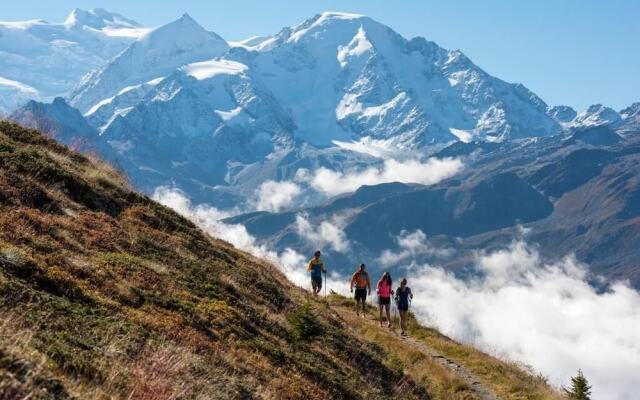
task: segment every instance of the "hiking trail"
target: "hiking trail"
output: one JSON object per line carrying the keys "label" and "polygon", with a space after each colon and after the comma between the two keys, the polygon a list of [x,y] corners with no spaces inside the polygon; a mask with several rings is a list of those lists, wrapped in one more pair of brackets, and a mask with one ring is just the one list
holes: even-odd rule
{"label": "hiking trail", "polygon": [[386,327],[377,327],[378,322],[371,312],[367,312],[366,318],[361,318],[357,317],[354,311],[344,307],[333,307],[347,324],[349,329],[356,330],[358,323],[364,323],[370,326],[374,324],[381,334],[392,336],[402,341],[431,359],[436,363],[444,367],[462,381],[467,384],[472,394],[479,400],[500,400],[480,379],[459,363],[449,358],[426,343],[408,336],[401,336],[397,330],[399,320],[396,321],[392,330]]}
{"label": "hiking trail", "polygon": [[469,385],[475,395],[482,400],[499,400],[478,378],[464,367],[455,361],[448,358],[425,343],[412,338],[408,336],[401,336],[402,340],[410,344],[414,348],[419,350],[426,355],[430,357],[435,361],[447,368],[457,376]]}

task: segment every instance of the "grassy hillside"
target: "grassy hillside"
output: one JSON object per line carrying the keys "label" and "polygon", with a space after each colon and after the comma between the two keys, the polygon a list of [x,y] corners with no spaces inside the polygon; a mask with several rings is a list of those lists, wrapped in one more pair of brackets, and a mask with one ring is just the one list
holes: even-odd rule
{"label": "grassy hillside", "polygon": [[[292,286],[276,268],[209,236],[171,210],[131,190],[119,172],[104,163],[79,155],[33,131],[0,121],[0,399],[178,399],[427,399],[476,398],[473,390],[437,363],[409,359],[407,346],[389,332],[382,341],[368,323],[356,325],[342,298],[332,297],[329,301],[309,299],[307,293]],[[530,395],[514,389],[507,398],[555,398],[543,381],[522,373],[517,377],[497,372],[498,378],[487,375],[488,387],[528,385]],[[485,354],[472,352],[481,369]],[[516,368],[495,359],[495,366]],[[453,350],[466,347],[450,342]],[[462,360],[473,359],[461,353]],[[495,371],[494,364],[485,365]]]}

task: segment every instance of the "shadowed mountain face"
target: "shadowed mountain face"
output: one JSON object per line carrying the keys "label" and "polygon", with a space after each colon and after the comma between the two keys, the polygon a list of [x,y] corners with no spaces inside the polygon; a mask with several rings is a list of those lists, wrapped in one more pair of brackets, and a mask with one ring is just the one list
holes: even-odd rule
{"label": "shadowed mountain face", "polygon": [[[513,173],[503,173],[481,180],[471,187],[456,187],[436,189],[421,189],[389,196],[366,207],[352,219],[346,230],[348,237],[355,238],[366,247],[375,248],[383,248],[389,241],[389,235],[396,236],[403,230],[412,231],[419,229],[428,235],[445,235],[463,237],[537,220],[548,216],[554,208],[551,202]],[[378,233],[385,232],[385,236]]]}

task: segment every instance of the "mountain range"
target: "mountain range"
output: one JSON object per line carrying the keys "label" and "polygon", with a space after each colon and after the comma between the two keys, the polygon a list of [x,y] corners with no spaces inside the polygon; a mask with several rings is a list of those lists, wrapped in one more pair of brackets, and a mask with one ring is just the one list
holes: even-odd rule
{"label": "mountain range", "polygon": [[[385,250],[402,253],[401,238],[413,234],[430,242],[425,248],[442,249],[420,257],[440,257],[454,269],[464,271],[466,256],[477,249],[503,245],[523,230],[545,249],[546,254],[560,256],[572,251],[608,278],[630,278],[637,287],[640,277],[635,261],[640,244],[637,209],[637,135],[640,125],[640,102],[618,112],[603,105],[594,105],[579,113],[567,106],[551,107],[521,84],[510,84],[488,74],[458,50],[449,51],[423,38],[406,39],[378,21],[361,15],[325,12],[270,36],[232,43],[203,28],[189,15],[150,31],[123,17],[102,10],[74,11],[63,25],[40,22],[2,24],[33,36],[32,26],[98,37],[94,57],[77,64],[88,72],[74,85],[55,85],[55,73],[42,81],[64,95],[47,104],[33,100],[12,111],[10,119],[45,131],[66,144],[96,151],[123,169],[136,187],[150,194],[159,186],[179,187],[193,201],[244,214],[225,221],[245,225],[252,235],[279,250],[292,246],[310,251],[317,244],[300,233],[300,218],[313,224],[331,220],[344,231],[351,250],[332,254],[341,266],[363,259],[380,259]],[[13,75],[4,78],[32,87],[33,82]],[[278,195],[285,198],[278,203],[263,201]],[[53,42],[48,42],[46,54],[52,54]],[[0,42],[0,51],[11,51]],[[55,93],[34,87],[40,93]]]}
{"label": "mountain range", "polygon": [[137,23],[118,14],[99,9],[88,11],[74,9],[62,23],[52,23],[42,20],[35,20],[15,22],[0,22],[0,103],[0,114],[9,112],[29,99],[50,100],[57,96],[66,95],[80,80],[84,75],[106,63],[148,30]]}

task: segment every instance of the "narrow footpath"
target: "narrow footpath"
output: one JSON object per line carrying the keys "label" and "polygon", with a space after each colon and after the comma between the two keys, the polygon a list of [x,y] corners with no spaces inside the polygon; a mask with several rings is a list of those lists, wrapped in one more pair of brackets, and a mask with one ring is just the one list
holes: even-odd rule
{"label": "narrow footpath", "polygon": [[477,397],[482,400],[498,400],[498,398],[476,377],[461,365],[453,360],[449,359],[425,343],[414,339],[408,336],[401,336],[402,340],[410,344],[414,348],[419,350],[423,353],[431,358],[438,363],[446,367],[463,381],[467,383]]}
{"label": "narrow footpath", "polygon": [[497,396],[471,372],[463,366],[439,352],[424,342],[410,337],[400,335],[399,324],[399,320],[396,320],[393,329],[378,326],[377,316],[371,310],[366,314],[366,318],[357,317],[353,308],[341,306],[337,306],[333,303],[333,308],[337,311],[340,317],[346,322],[350,329],[357,331],[360,330],[374,333],[389,340],[399,340],[406,344],[412,349],[418,351],[431,360],[435,364],[442,366],[467,387],[468,394],[479,400],[500,400]]}

